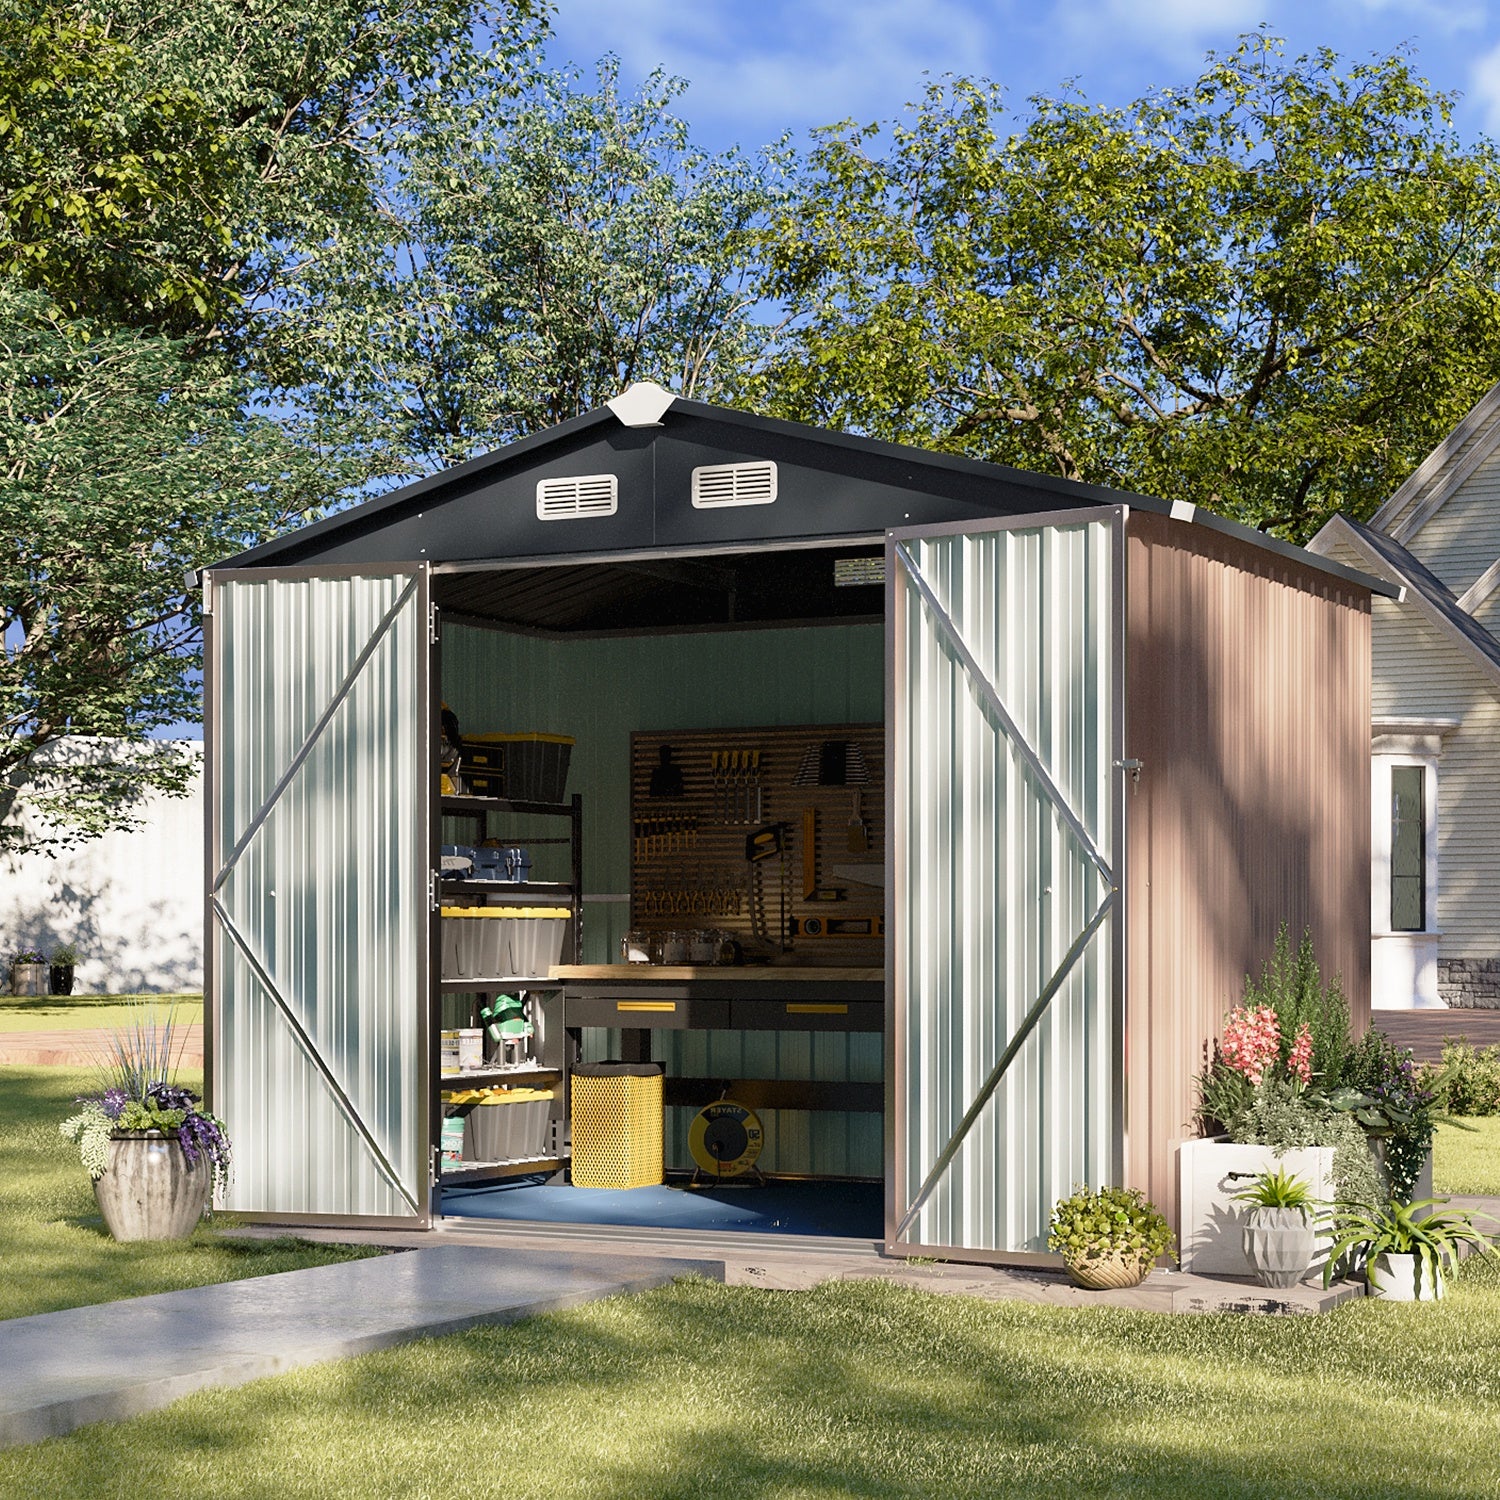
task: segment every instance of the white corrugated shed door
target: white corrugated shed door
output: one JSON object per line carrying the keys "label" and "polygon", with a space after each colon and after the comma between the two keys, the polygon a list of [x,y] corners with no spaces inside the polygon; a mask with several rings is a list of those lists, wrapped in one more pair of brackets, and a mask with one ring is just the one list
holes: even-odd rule
{"label": "white corrugated shed door", "polygon": [[237,571],[210,576],[208,648],[208,968],[212,1105],[227,1123],[236,1159],[228,1208],[291,1218],[359,1218],[425,1224],[430,1216],[428,1095],[430,758],[428,579],[426,570],[339,570],[328,574]]}
{"label": "white corrugated shed door", "polygon": [[994,521],[892,533],[888,541],[890,880],[888,970],[893,1024],[888,1041],[887,1241],[892,1250],[1042,1253],[1052,1204],[1076,1184],[1120,1181],[1122,963],[1117,867],[1121,842],[1123,512],[1102,508],[998,525]]}

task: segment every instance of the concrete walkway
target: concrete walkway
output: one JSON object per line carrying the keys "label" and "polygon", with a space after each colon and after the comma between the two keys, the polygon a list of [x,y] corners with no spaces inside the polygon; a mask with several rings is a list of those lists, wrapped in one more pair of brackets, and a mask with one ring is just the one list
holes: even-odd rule
{"label": "concrete walkway", "polygon": [[1162,1313],[1243,1313],[1282,1316],[1317,1315],[1365,1294],[1363,1283],[1339,1283],[1326,1290],[1317,1279],[1289,1289],[1264,1289],[1249,1279],[1205,1276],[1157,1268],[1138,1287],[1094,1292],[1074,1286],[1059,1266],[999,1266],[885,1257],[875,1242],[745,1232],[662,1231],[448,1218],[437,1231],[357,1230],[261,1225],[241,1227],[235,1234],[259,1238],[294,1232],[303,1239],[335,1243],[362,1243],[391,1248],[429,1244],[437,1237],[444,1244],[490,1245],[539,1255],[584,1251],[603,1257],[706,1257],[718,1264],[724,1283],[778,1290],[806,1290],[831,1280],[881,1280],[936,1293],[1063,1307],[1111,1307]]}
{"label": "concrete walkway", "polygon": [[379,1350],[426,1336],[450,1334],[481,1324],[505,1323],[621,1293],[645,1290],[693,1271],[720,1280],[723,1268],[716,1260],[616,1256],[453,1244],[0,1322],[0,1447],[36,1441],[97,1421],[123,1419],[152,1411],[201,1388],[231,1386],[310,1364]]}

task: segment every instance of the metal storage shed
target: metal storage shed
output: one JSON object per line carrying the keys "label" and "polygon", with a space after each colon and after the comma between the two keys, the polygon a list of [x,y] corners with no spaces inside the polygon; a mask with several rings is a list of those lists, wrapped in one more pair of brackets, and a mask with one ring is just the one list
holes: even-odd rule
{"label": "metal storage shed", "polygon": [[[1051,1203],[1078,1181],[1132,1184],[1175,1213],[1176,1139],[1191,1133],[1192,1083],[1204,1046],[1284,922],[1311,929],[1326,969],[1341,973],[1358,1026],[1368,1014],[1370,578],[1185,506],[769,420],[635,387],[610,406],[261,546],[204,572],[206,636],[208,1092],[237,1146],[233,1209],[289,1221],[433,1222],[437,1175],[437,703],[448,681],[579,716],[644,713],[661,729],[701,722],[834,723],[883,718],[887,761],[882,1163],[889,1248],[979,1260],[1040,1253]],[[615,770],[598,765],[587,811],[593,894],[618,886],[631,832]],[[885,588],[835,586],[835,561],[883,561]],[[598,958],[618,939],[616,912],[591,905],[584,937]]]}

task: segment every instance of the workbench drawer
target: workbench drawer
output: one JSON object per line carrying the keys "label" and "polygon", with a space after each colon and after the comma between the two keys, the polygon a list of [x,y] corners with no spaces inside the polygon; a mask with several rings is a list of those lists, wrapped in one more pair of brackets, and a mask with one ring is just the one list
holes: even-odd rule
{"label": "workbench drawer", "polygon": [[570,1027],[693,1029],[724,1029],[730,1025],[730,1002],[724,1000],[670,999],[646,996],[596,997],[574,998],[569,996],[565,1005],[565,1023]]}
{"label": "workbench drawer", "polygon": [[885,1008],[883,1002],[807,1000],[762,999],[733,1000],[730,1004],[730,1027],[740,1030],[793,1030],[883,1032]]}

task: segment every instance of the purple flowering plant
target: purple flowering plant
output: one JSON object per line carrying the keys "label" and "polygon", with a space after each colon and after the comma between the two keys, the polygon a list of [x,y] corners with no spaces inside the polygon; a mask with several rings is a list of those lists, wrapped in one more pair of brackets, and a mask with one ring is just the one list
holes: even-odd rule
{"label": "purple flowering plant", "polygon": [[97,1180],[107,1169],[109,1139],[125,1134],[154,1131],[180,1142],[184,1157],[192,1166],[205,1159],[212,1170],[215,1191],[222,1191],[228,1184],[231,1161],[230,1142],[222,1119],[198,1108],[201,1096],[173,1080],[182,1046],[173,1046],[173,1018],[163,1021],[143,1010],[131,1026],[113,1035],[105,1051],[98,1090],[74,1100],[83,1108],[60,1125],[61,1135],[77,1144],[84,1167]]}

